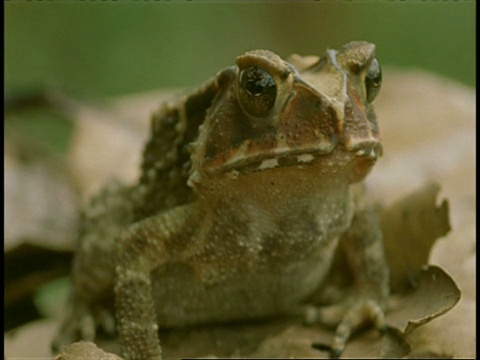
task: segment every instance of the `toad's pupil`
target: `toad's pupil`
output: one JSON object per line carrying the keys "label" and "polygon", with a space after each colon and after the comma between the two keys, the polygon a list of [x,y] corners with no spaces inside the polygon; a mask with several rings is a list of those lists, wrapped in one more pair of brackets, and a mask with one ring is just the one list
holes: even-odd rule
{"label": "toad's pupil", "polygon": [[256,67],[251,67],[242,72],[242,76],[241,81],[249,94],[256,96],[261,95],[262,93],[270,91],[275,88],[275,83],[271,76],[264,70],[260,68]]}
{"label": "toad's pupil", "polygon": [[367,70],[365,81],[366,88],[367,92],[367,101],[372,102],[375,98],[379,92],[382,80],[382,74],[380,66],[377,60],[374,59]]}

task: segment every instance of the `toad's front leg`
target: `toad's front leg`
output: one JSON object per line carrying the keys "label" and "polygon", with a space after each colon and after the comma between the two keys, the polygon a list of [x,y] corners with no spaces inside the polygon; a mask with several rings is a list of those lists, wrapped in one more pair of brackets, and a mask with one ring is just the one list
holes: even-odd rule
{"label": "toad's front leg", "polygon": [[373,205],[369,200],[362,185],[356,185],[355,192],[355,214],[350,229],[341,237],[341,243],[349,266],[354,278],[354,288],[351,294],[344,300],[334,305],[323,307],[307,307],[306,318],[307,323],[321,322],[327,325],[336,325],[336,331],[331,351],[331,357],[338,357],[343,351],[347,341],[353,331],[358,329],[364,322],[372,322],[376,328],[382,331],[386,328],[384,313],[389,294],[389,272],[384,253],[383,239],[378,218]]}
{"label": "toad's front leg", "polygon": [[156,360],[161,359],[161,349],[157,332],[158,328],[152,291],[151,271],[162,264],[172,261],[180,257],[192,236],[195,220],[200,217],[197,207],[193,204],[175,208],[171,210],[146,219],[132,225],[123,232],[118,239],[114,249],[115,273],[115,283],[114,287],[116,320],[123,356],[129,360]]}

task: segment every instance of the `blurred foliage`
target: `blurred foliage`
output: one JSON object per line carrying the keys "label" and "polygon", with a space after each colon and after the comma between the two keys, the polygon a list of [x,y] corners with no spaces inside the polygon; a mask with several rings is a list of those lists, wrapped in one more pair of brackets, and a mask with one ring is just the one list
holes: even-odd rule
{"label": "blurred foliage", "polygon": [[10,0],[5,3],[5,77],[7,93],[47,85],[61,86],[83,97],[95,98],[166,87],[193,86],[202,82],[223,67],[231,65],[237,55],[255,48],[268,48],[284,56],[294,52],[302,54],[323,54],[327,46],[336,48],[353,39],[366,40],[377,43],[379,59],[383,65],[424,68],[459,80],[469,85],[475,86],[475,1],[433,1],[333,2],[325,1],[296,3],[290,2],[268,3],[202,3],[198,1],[104,1],[70,2],[22,1]]}
{"label": "blurred foliage", "polygon": [[52,150],[60,153],[65,152],[68,147],[69,141],[68,135],[73,131],[73,124],[67,120],[64,116],[60,116],[48,109],[45,111],[38,111],[38,109],[27,109],[19,113],[15,113],[12,115],[6,115],[7,120],[4,124],[4,129],[6,136],[20,134],[27,135],[26,142],[31,136],[43,143],[49,144]]}

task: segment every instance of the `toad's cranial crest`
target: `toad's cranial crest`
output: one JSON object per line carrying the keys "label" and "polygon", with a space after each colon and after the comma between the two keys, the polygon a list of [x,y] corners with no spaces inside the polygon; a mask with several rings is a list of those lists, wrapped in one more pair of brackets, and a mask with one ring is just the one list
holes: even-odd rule
{"label": "toad's cranial crest", "polygon": [[[293,55],[287,62],[269,50],[255,50],[238,57],[234,66],[225,69],[196,89],[163,105],[152,117],[151,136],[145,147],[140,182],[130,187],[110,182],[85,210],[72,273],[73,287],[67,315],[54,342],[57,347],[80,339],[93,340],[97,326],[113,333],[111,324],[115,321],[124,358],[129,359],[161,359],[161,350],[157,329],[272,317],[298,312],[299,307],[305,310],[307,323],[317,321],[338,325],[331,355],[338,355],[344,348],[350,333],[367,320],[381,328],[384,324],[383,312],[389,292],[388,273],[378,220],[361,183],[383,151],[372,103],[380,89],[381,72],[373,43],[352,42],[337,50],[329,50],[322,57]],[[354,278],[355,289],[350,296],[327,310],[304,305],[327,277],[334,254],[340,242]]]}

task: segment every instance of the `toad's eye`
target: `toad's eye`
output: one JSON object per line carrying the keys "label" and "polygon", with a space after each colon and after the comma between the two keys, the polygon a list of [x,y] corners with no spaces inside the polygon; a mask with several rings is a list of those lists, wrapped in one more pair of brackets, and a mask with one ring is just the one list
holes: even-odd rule
{"label": "toad's eye", "polygon": [[373,101],[379,92],[381,86],[382,78],[382,74],[379,62],[375,59],[373,59],[369,66],[367,70],[365,81],[367,100],[370,104]]}
{"label": "toad's eye", "polygon": [[238,92],[238,96],[240,104],[244,111],[254,117],[263,117],[269,114],[275,103],[277,92],[277,87],[274,79],[268,72],[256,66],[250,66],[240,71],[238,82],[239,83]]}

